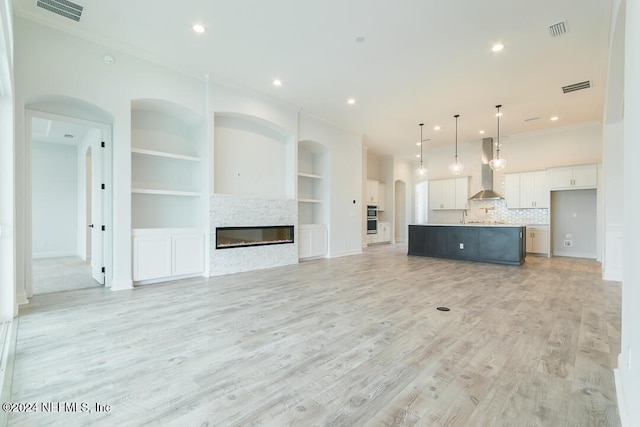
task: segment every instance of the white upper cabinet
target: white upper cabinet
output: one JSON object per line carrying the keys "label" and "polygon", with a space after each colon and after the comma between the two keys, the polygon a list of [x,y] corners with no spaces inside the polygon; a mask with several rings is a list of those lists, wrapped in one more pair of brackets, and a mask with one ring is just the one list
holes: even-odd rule
{"label": "white upper cabinet", "polygon": [[548,170],[550,174],[550,190],[588,189],[597,187],[597,164],[588,164],[586,165],[581,165],[562,167],[550,168]]}
{"label": "white upper cabinet", "polygon": [[367,180],[366,189],[366,201],[367,205],[373,205],[377,206],[379,201],[378,186],[379,182],[376,180]]}
{"label": "white upper cabinet", "polygon": [[429,209],[436,210],[468,209],[468,177],[459,177],[457,178],[429,180]]}
{"label": "white upper cabinet", "polygon": [[549,189],[547,183],[547,176],[546,171],[532,171],[519,173],[505,174],[505,195],[506,203],[508,208],[549,208]]}
{"label": "white upper cabinet", "polygon": [[383,183],[379,182],[378,185],[378,210],[383,212],[386,208],[386,185]]}

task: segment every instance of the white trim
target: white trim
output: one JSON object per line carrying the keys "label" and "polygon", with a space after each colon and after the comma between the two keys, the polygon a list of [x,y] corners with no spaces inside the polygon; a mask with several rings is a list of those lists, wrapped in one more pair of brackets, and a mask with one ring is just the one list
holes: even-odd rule
{"label": "white trim", "polygon": [[109,283],[112,291],[130,290],[134,288],[132,280],[126,280],[116,281],[114,280]]}
{"label": "white trim", "polygon": [[[627,413],[626,406],[623,393],[619,369],[615,368],[617,369],[613,369],[616,392],[617,401],[621,427],[631,427]],[[620,354],[618,358],[618,363],[620,363]]]}
{"label": "white trim", "polygon": [[364,252],[361,250],[352,250],[350,251],[341,251],[331,252],[329,256],[329,258],[335,258],[347,256],[356,255],[362,254]]}

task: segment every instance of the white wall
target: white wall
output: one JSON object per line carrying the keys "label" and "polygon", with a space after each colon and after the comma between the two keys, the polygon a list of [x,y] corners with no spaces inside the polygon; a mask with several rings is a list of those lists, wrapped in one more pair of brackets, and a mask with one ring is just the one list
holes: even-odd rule
{"label": "white wall", "polygon": [[[624,88],[624,115],[629,119],[624,121],[624,213],[624,266],[622,286],[622,324],[621,351],[618,368],[622,394],[618,397],[626,409],[629,425],[635,427],[640,426],[640,355],[640,284],[640,268],[638,264],[638,250],[637,245],[640,238],[640,223],[637,218],[640,211],[640,192],[637,188],[637,184],[640,180],[640,169],[637,164],[640,156],[640,88],[640,2],[636,0],[626,0]],[[620,7],[625,8],[624,0]]]}
{"label": "white wall", "polygon": [[15,304],[16,283],[15,278],[14,213],[14,158],[13,142],[14,138],[13,113],[14,94],[13,53],[13,38],[11,4],[10,0],[0,0],[0,255],[0,322],[12,319],[17,312]]}
{"label": "white wall", "polygon": [[300,116],[299,139],[315,141],[324,145],[329,149],[331,161],[329,174],[330,198],[329,257],[333,257],[361,253],[363,221],[362,143],[359,136],[340,129],[322,120],[302,112]]}
{"label": "white wall", "polygon": [[[62,101],[68,100],[70,105],[66,111],[61,111],[57,104],[52,113],[69,114],[82,119],[96,120],[95,114],[72,107],[82,102],[89,103],[105,113],[99,120],[113,125],[113,213],[113,270],[109,284],[113,289],[123,289],[132,287],[131,272],[131,152],[131,101],[138,99],[166,99],[190,109],[204,116],[206,109],[205,82],[166,69],[123,53],[111,52],[103,46],[18,18],[15,27],[15,74],[20,77],[16,81],[16,129],[25,129],[25,106],[36,104],[45,97],[55,95]],[[16,224],[17,241],[23,241],[29,230],[23,220],[26,189],[23,183],[17,183],[17,206],[20,223]],[[16,137],[17,176],[24,176],[24,152],[25,136],[23,132],[17,132]],[[25,280],[24,248],[18,246],[17,275],[18,284]],[[105,65],[100,58],[107,52],[112,53],[116,59],[113,65]]]}
{"label": "white wall", "polygon": [[77,159],[77,146],[33,141],[32,146],[32,220],[33,256],[37,258],[75,255],[77,251],[77,212],[78,190]]}
{"label": "white wall", "polygon": [[215,171],[215,193],[257,196],[291,198],[293,194],[287,194],[288,182],[291,178],[290,171],[288,167],[288,151],[293,149],[289,144],[289,140],[286,135],[256,120],[249,119],[245,116],[230,115],[217,115],[215,121],[214,145]]}

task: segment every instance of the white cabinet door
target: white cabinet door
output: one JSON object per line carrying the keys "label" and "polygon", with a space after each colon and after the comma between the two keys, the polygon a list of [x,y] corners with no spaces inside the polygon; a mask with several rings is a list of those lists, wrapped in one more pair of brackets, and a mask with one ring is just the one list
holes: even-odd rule
{"label": "white cabinet door", "polygon": [[548,230],[548,226],[527,226],[526,247],[526,252],[531,253],[548,254],[549,250]]}
{"label": "white cabinet door", "polygon": [[366,191],[366,195],[367,199],[366,201],[368,205],[376,205],[377,207],[378,201],[378,181],[374,180],[367,180]]}
{"label": "white cabinet door", "polygon": [[456,183],[455,179],[446,179],[442,181],[442,209],[456,209]]}
{"label": "white cabinet door", "polygon": [[378,210],[383,211],[385,210],[386,198],[386,185],[383,183],[378,183],[378,200],[377,204],[378,206]]}
{"label": "white cabinet door", "polygon": [[428,208],[434,210],[443,209],[442,180],[430,180],[428,185],[429,187],[429,193],[428,197],[429,201]]}
{"label": "white cabinet door", "polygon": [[322,224],[315,224],[313,225],[300,225],[298,232],[298,243],[299,259],[303,259],[316,257],[320,257],[326,255],[328,247],[328,230],[326,225]]}
{"label": "white cabinet door", "polygon": [[188,234],[184,235],[176,235],[172,237],[173,247],[173,275],[182,275],[200,273],[204,271],[204,236],[201,234]]}
{"label": "white cabinet door", "polygon": [[326,255],[328,246],[327,241],[328,233],[326,228],[321,229],[319,228],[312,231],[312,256],[317,257]]}
{"label": "white cabinet door", "polygon": [[172,241],[171,236],[143,236],[134,238],[134,252],[133,281],[147,280],[166,277],[170,277],[172,269]]}
{"label": "white cabinet door", "polygon": [[595,188],[597,185],[597,165],[593,164],[589,165],[582,165],[573,167],[573,186],[577,188]]}
{"label": "white cabinet door", "polygon": [[546,175],[546,171],[532,171],[519,173],[505,174],[505,197],[508,208],[549,208],[549,190],[547,186]]}
{"label": "white cabinet door", "polygon": [[563,167],[553,168],[549,169],[550,175],[550,186],[551,190],[581,189],[588,188],[597,188],[597,164],[589,164],[587,165],[582,165]]}
{"label": "white cabinet door", "polygon": [[468,177],[459,177],[454,179],[455,183],[455,198],[454,209],[468,209],[469,189],[469,182]]}
{"label": "white cabinet door", "polygon": [[510,174],[504,174],[505,182],[505,200],[507,208],[516,209],[521,207],[520,200],[520,184],[521,174],[517,173]]}

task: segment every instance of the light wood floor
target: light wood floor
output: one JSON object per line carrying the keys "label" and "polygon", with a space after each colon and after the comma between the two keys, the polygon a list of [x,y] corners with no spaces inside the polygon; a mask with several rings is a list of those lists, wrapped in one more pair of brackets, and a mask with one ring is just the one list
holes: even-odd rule
{"label": "light wood floor", "polygon": [[36,295],[55,292],[60,292],[102,286],[92,278],[90,263],[84,261],[78,257],[72,256],[67,257],[35,258],[32,261],[33,277],[33,290]]}
{"label": "light wood floor", "polygon": [[[621,284],[601,281],[600,265],[594,260],[528,257],[524,266],[516,267],[406,256],[406,245],[388,245],[367,249],[364,255],[306,262],[293,266],[214,278],[144,286],[131,291],[113,292],[100,288],[38,296],[21,308],[12,395],[13,402],[70,402],[112,405],[111,413],[51,413],[9,414],[9,425],[73,425],[286,426],[620,426],[612,370],[619,352]],[[437,306],[448,306],[451,312],[436,311]]]}

